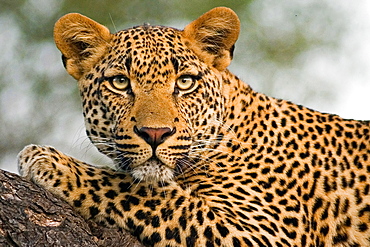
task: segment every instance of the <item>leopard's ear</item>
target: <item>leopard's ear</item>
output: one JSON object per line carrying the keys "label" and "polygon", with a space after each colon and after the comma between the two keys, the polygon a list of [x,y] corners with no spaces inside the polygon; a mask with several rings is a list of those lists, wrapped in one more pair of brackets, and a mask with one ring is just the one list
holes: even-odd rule
{"label": "leopard's ear", "polygon": [[239,34],[240,28],[240,22],[235,12],[228,8],[224,7],[217,7],[204,14],[197,19],[186,26],[183,32],[183,36],[185,37],[187,44],[203,61],[221,71],[225,69],[230,63],[232,58],[234,46]]}
{"label": "leopard's ear", "polygon": [[77,80],[94,65],[101,56],[105,53],[112,36],[106,27],[84,16],[77,13],[71,13],[60,18],[56,23],[54,29],[54,39],[58,49],[62,52],[64,65],[69,74],[73,76]]}

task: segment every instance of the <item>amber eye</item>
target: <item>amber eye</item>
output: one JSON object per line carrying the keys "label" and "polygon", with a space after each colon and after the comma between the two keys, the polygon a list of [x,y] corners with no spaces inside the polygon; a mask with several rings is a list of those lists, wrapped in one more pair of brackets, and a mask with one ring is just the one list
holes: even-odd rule
{"label": "amber eye", "polygon": [[181,90],[188,90],[192,88],[195,84],[195,80],[192,76],[188,75],[183,75],[185,76],[181,76],[177,79],[176,84],[177,88]]}
{"label": "amber eye", "polygon": [[122,75],[118,75],[110,78],[109,81],[114,88],[118,90],[124,90],[128,89],[130,85],[130,81],[127,77]]}

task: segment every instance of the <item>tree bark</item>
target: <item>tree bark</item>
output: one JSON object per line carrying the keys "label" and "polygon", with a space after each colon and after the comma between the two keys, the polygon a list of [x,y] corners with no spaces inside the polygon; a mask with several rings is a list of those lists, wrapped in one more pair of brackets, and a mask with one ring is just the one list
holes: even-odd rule
{"label": "tree bark", "polygon": [[26,247],[39,246],[108,246],[143,247],[137,240],[127,232],[122,230],[102,227],[91,221],[86,221],[78,214],[73,209],[69,204],[54,196],[49,192],[15,174],[0,170],[0,246],[28,246]]}

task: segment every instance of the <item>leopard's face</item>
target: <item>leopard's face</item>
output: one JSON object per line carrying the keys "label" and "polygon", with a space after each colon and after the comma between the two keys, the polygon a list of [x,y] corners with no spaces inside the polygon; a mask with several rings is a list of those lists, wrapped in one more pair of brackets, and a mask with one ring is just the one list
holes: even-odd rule
{"label": "leopard's face", "polygon": [[[99,150],[113,159],[117,169],[130,171],[137,180],[162,181],[170,180],[187,169],[191,169],[194,158],[200,158],[198,151],[217,137],[224,111],[225,88],[222,76],[231,59],[233,48],[239,33],[239,21],[236,15],[225,8],[219,8],[220,12],[212,12],[191,23],[183,31],[167,27],[144,25],[124,30],[112,35],[107,28],[80,14],[69,14],[59,20],[55,25],[54,34],[55,41],[62,54],[66,69],[78,81],[83,103],[84,114],[88,136]],[[225,21],[218,22],[220,14]]]}
{"label": "leopard's face", "polygon": [[121,170],[129,170],[137,179],[146,180],[169,180],[177,173],[181,173],[191,161],[191,148],[198,148],[203,142],[199,141],[213,138],[219,125],[223,109],[223,98],[217,72],[199,59],[196,55],[186,44],[179,31],[171,28],[148,26],[141,26],[118,32],[110,43],[106,53],[101,59],[79,82],[87,128],[87,134],[100,151],[114,159],[117,168]]}

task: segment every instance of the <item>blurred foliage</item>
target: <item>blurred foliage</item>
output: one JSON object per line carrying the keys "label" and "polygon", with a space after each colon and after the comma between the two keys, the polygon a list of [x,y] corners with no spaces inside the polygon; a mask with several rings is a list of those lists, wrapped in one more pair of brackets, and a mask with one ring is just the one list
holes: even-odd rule
{"label": "blurred foliage", "polygon": [[[167,25],[182,29],[185,25],[213,7],[224,6],[232,8],[240,17],[242,26],[241,36],[237,44],[234,64],[230,68],[247,82],[253,81],[258,89],[275,95],[282,82],[277,77],[287,81],[284,87],[289,87],[289,83],[295,83],[290,74],[297,75],[296,70],[305,64],[306,60],[303,56],[313,51],[323,49],[334,49],[345,30],[346,24],[340,20],[341,9],[320,0],[298,1],[247,0],[243,1],[207,0],[200,1],[192,0],[185,1],[177,0],[170,1],[134,0],[79,0],[0,0],[0,76],[0,135],[0,167],[15,171],[15,155],[25,144],[36,143],[57,145],[60,149],[81,157],[81,145],[90,150],[84,135],[76,138],[76,128],[81,131],[83,123],[76,83],[63,69],[59,52],[55,47],[52,40],[53,25],[59,17],[70,12],[79,12],[107,26],[112,32],[147,22],[156,25]],[[312,94],[306,93],[306,97],[316,97]],[[87,157],[88,161],[96,158]],[[84,156],[95,156],[88,153]]]}

